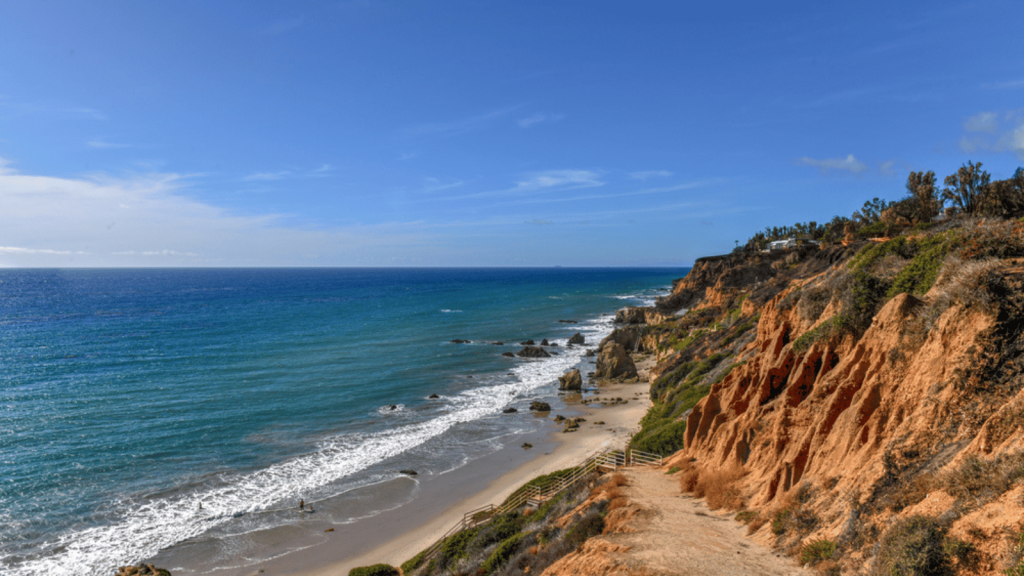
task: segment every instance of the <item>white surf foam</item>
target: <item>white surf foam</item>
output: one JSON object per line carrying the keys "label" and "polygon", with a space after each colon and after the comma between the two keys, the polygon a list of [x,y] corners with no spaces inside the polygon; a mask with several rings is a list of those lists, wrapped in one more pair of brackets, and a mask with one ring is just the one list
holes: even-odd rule
{"label": "white surf foam", "polygon": [[514,401],[533,395],[580,362],[587,345],[593,346],[613,329],[611,317],[603,317],[576,325],[588,342],[585,346],[569,347],[559,340],[558,355],[547,359],[523,361],[513,369],[514,378],[506,378],[500,384],[470,389],[445,399],[451,407],[446,413],[425,422],[410,424],[371,434],[348,434],[325,439],[318,444],[316,451],[248,474],[225,474],[217,486],[125,506],[129,508],[117,522],[65,532],[42,546],[50,552],[43,557],[16,562],[11,553],[0,557],[0,562],[9,576],[108,576],[120,566],[139,562],[176,543],[196,537],[241,515],[270,511],[289,506],[305,494],[421,445],[455,426],[497,413]]}

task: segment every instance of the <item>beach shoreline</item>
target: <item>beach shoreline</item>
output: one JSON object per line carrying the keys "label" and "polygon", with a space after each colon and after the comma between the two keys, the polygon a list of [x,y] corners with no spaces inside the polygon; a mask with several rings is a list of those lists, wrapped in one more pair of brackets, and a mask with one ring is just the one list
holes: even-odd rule
{"label": "beach shoreline", "polygon": [[[572,393],[561,396],[567,408],[544,415],[550,423],[526,440],[536,445],[528,451],[518,446],[510,446],[494,454],[423,482],[413,502],[356,523],[359,532],[347,530],[348,526],[332,526],[336,530],[325,533],[321,542],[282,554],[270,560],[236,569],[210,572],[211,576],[254,576],[258,574],[289,576],[345,575],[353,568],[382,562],[398,566],[432,544],[462,519],[464,513],[489,504],[499,504],[519,487],[535,477],[575,466],[595,452],[624,448],[649,407],[648,383],[605,383],[583,404],[581,395]],[[578,431],[564,434],[553,420],[555,413],[584,418]],[[512,468],[494,477],[493,468],[510,460],[509,456],[518,456],[520,461]],[[592,400],[598,398],[621,398],[629,402],[605,406]]]}

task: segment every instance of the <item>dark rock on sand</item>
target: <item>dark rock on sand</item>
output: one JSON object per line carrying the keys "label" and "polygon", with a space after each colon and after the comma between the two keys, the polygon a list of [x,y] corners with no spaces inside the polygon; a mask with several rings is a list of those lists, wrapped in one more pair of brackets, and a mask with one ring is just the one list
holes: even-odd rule
{"label": "dark rock on sand", "polygon": [[578,332],[568,339],[568,344],[581,344],[579,345],[585,344],[585,337],[579,332]]}
{"label": "dark rock on sand", "polygon": [[157,568],[152,564],[140,564],[136,566],[125,566],[120,568],[116,576],[171,576],[171,574],[168,570],[161,568]]}
{"label": "dark rock on sand", "polygon": [[419,474],[414,470],[407,469],[398,471],[402,474],[409,476],[416,476]]}
{"label": "dark rock on sand", "polygon": [[552,409],[548,403],[540,401],[533,401],[530,405],[530,410],[540,412],[548,412]]}
{"label": "dark rock on sand", "polygon": [[520,357],[535,358],[541,358],[548,357],[551,355],[542,348],[535,346],[525,346],[522,350],[515,354]]}
{"label": "dark rock on sand", "polygon": [[562,376],[558,378],[560,385],[560,389],[565,390],[581,390],[583,382],[579,369],[573,369]]}
{"label": "dark rock on sand", "polygon": [[622,346],[616,342],[608,342],[602,347],[597,359],[597,367],[596,374],[598,378],[620,379],[637,378],[637,370],[633,361]]}

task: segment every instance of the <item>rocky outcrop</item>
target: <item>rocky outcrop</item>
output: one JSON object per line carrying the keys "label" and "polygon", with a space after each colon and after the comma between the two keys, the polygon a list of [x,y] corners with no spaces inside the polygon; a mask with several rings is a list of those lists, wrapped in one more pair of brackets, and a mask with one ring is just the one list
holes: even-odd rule
{"label": "rocky outcrop", "polygon": [[597,357],[597,363],[595,375],[597,378],[614,379],[626,379],[635,378],[638,376],[635,364],[622,346],[615,341],[605,343]]}
{"label": "rocky outcrop", "polygon": [[559,388],[562,390],[582,390],[583,381],[579,369],[573,369],[562,376],[558,378],[560,384]]}
{"label": "rocky outcrop", "polygon": [[550,404],[546,402],[540,401],[532,401],[529,407],[529,411],[544,412],[550,412],[551,408]]}
{"label": "rocky outcrop", "polygon": [[617,328],[604,338],[599,345],[600,349],[610,342],[614,342],[618,344],[628,351],[636,351],[640,352],[645,351],[644,340],[643,336],[645,328],[637,326],[627,327]]}
{"label": "rocky outcrop", "polygon": [[167,569],[157,568],[152,564],[140,564],[136,566],[125,566],[120,568],[116,576],[171,576],[171,573]]}
{"label": "rocky outcrop", "polygon": [[568,345],[581,345],[585,344],[585,338],[580,332],[576,332],[575,334],[568,339]]}
{"label": "rocky outcrop", "polygon": [[550,357],[550,354],[542,348],[537,346],[526,346],[516,354],[518,357],[531,358],[543,358]]}
{"label": "rocky outcrop", "polygon": [[617,311],[615,317],[614,322],[620,324],[657,324],[666,320],[671,314],[649,307],[627,307]]}

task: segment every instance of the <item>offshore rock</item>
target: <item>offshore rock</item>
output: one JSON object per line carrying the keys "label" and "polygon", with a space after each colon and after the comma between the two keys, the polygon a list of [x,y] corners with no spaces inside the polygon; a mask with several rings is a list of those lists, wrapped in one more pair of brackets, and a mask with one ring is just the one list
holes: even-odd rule
{"label": "offshore rock", "polygon": [[544,340],[543,338],[540,344],[542,346],[548,346],[550,345],[547,339],[545,338]]}
{"label": "offshore rock", "polygon": [[515,356],[516,355],[511,352],[505,352],[501,354],[502,356],[507,357],[514,358]]}
{"label": "offshore rock", "polygon": [[561,390],[581,390],[583,382],[579,369],[573,369],[562,376],[558,378]]}
{"label": "offshore rock", "polygon": [[605,344],[602,348],[597,358],[596,377],[600,378],[617,379],[624,379],[635,378],[638,376],[636,367],[633,361],[622,346],[618,343],[613,341]]}
{"label": "offshore rock", "polygon": [[578,332],[568,339],[568,344],[572,345],[575,344],[581,344],[579,345],[585,344],[585,337],[579,332]]}
{"label": "offshore rock", "polygon": [[526,346],[515,355],[520,357],[535,358],[541,358],[550,357],[550,354],[542,348],[535,346]]}
{"label": "offshore rock", "polygon": [[535,345],[535,342],[531,339],[519,343],[521,344],[519,345],[527,346],[531,346]]}

